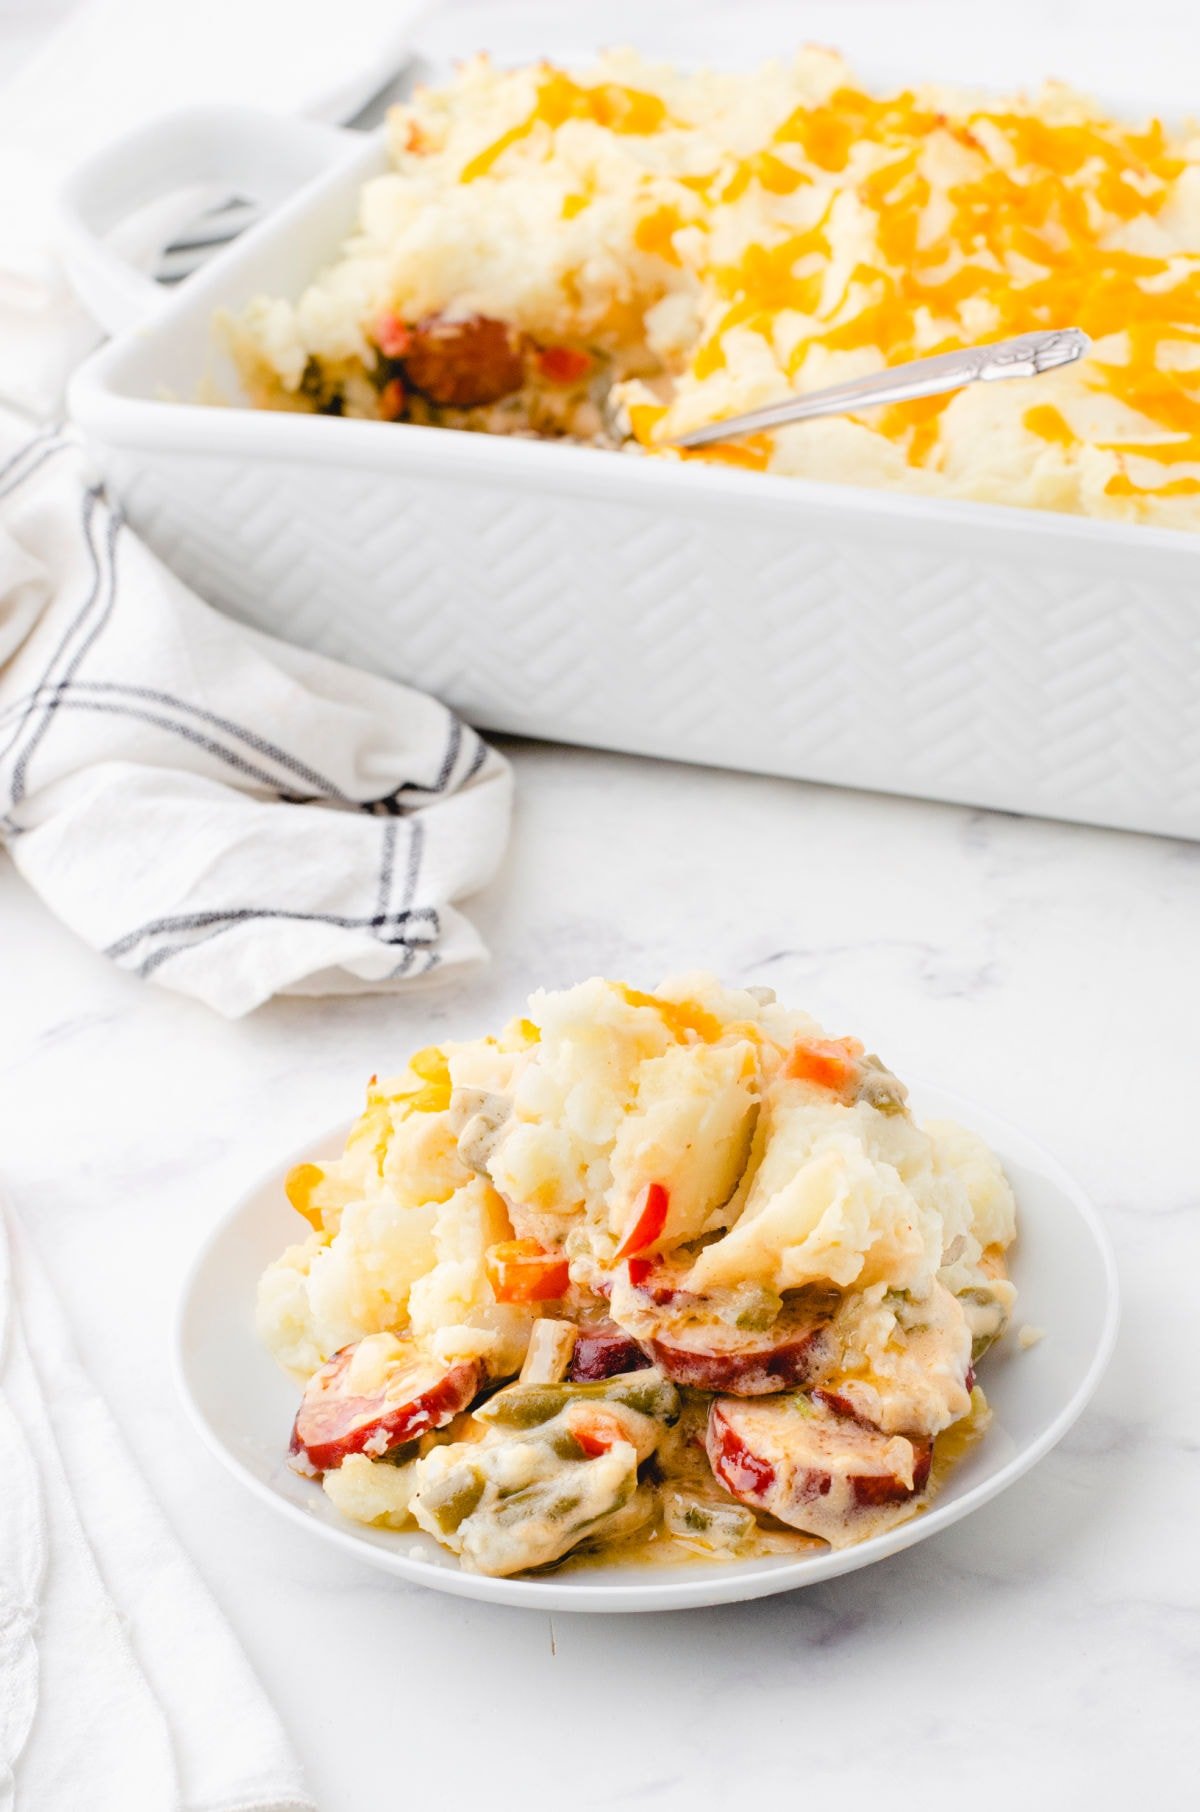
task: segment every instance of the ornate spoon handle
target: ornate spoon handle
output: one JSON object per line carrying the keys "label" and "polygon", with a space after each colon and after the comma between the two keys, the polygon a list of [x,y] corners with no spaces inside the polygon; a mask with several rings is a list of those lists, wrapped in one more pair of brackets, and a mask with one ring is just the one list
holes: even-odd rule
{"label": "ornate spoon handle", "polygon": [[1006,340],[928,357],[782,401],[689,431],[669,443],[682,448],[695,448],[798,421],[949,392],[977,381],[1034,377],[1079,359],[1089,349],[1090,339],[1077,327],[1028,333]]}

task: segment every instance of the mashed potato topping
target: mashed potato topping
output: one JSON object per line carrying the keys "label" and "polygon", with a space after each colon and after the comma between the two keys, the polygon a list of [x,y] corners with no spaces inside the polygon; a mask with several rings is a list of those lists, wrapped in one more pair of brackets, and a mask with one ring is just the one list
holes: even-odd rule
{"label": "mashed potato topping", "polygon": [[1200,132],[1117,122],[1084,97],[1053,83],[1029,99],[936,88],[869,93],[834,52],[813,48],[748,74],[684,73],[619,51],[575,74],[545,64],[503,72],[479,58],[390,116],[391,171],[365,184],[356,228],[339,257],[298,299],[258,298],[235,328],[235,346],[250,395],[259,405],[592,440],[666,456],[671,436],[739,411],[914,358],[1042,327],[1081,326],[1094,340],[1092,357],[1027,385],[997,385],[812,423],[688,455],[778,472],[1195,528],[1200,515]]}
{"label": "mashed potato topping", "polygon": [[393,1528],[414,1521],[481,1571],[512,1572],[548,1564],[579,1548],[645,1545],[659,1558],[757,1552],[786,1540],[857,1541],[922,1503],[937,1436],[984,1423],[974,1364],[1008,1324],[1015,1296],[1004,1263],[1016,1230],[1013,1196],[993,1153],[962,1126],[914,1122],[900,1081],[853,1038],[829,1038],[811,1018],[778,1005],[768,990],[726,988],[707,975],[686,975],[650,993],[602,979],[531,998],[528,1014],[495,1037],[421,1050],[398,1076],[373,1082],[341,1157],[294,1168],[286,1190],[312,1231],[268,1268],[259,1287],[261,1337],[305,1389],[291,1444],[295,1465],[319,1477],[344,1515]]}

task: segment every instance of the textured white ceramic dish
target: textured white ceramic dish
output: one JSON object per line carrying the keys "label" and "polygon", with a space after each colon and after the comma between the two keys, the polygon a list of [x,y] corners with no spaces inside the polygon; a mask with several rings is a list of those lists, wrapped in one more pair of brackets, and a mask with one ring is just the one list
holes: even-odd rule
{"label": "textured white ceramic dish", "polygon": [[[282,1164],[245,1196],[207,1239],[185,1283],[177,1324],[176,1357],[179,1386],[198,1431],[217,1457],[257,1496],[294,1522],[372,1566],[436,1589],[491,1602],[548,1610],[659,1611],[748,1599],[795,1589],[872,1563],[933,1535],[976,1509],[1028,1471],[1070,1428],[1096,1388],[1112,1349],[1118,1318],[1118,1283],[1108,1239],[1086,1195],[1046,1152],[993,1116],[938,1090],[913,1090],[917,1115],[957,1117],[988,1138],[1003,1160],[1020,1205],[1020,1233],[1012,1269],[1020,1294],[1015,1326],[1028,1323],[1046,1330],[1042,1342],[1021,1352],[1012,1330],[986,1360],[980,1374],[995,1416],[986,1439],[964,1459],[928,1511],[887,1534],[844,1551],[716,1565],[596,1568],[530,1579],[491,1579],[460,1570],[457,1560],[425,1535],[360,1528],[339,1517],[317,1484],[293,1474],[284,1461],[298,1394],[257,1341],[252,1318],[256,1281],[265,1265],[298,1236],[296,1216],[285,1201]],[[344,1126],[293,1159],[341,1148]]]}
{"label": "textured white ceramic dish", "polygon": [[[1200,536],[997,506],[938,500],[418,427],[195,406],[205,379],[236,401],[237,377],[213,344],[213,311],[242,308],[255,293],[298,294],[351,224],[360,183],[385,165],[382,139],[224,108],[176,115],[96,156],[66,189],[60,244],[78,286],[116,338],[77,373],[69,405],[134,526],[199,592],[262,629],[431,689],[483,728],[1200,838]],[[201,184],[281,206],[169,295],[125,266],[101,235],[163,192]]]}

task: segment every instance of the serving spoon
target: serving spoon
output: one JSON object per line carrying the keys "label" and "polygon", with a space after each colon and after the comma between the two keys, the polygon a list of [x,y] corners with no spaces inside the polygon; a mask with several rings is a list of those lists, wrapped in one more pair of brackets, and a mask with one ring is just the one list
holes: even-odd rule
{"label": "serving spoon", "polygon": [[666,443],[683,449],[696,448],[799,421],[946,393],[979,381],[1034,377],[1074,362],[1089,350],[1089,336],[1074,327],[1027,333],[1013,338],[923,358],[781,401],[691,430]]}

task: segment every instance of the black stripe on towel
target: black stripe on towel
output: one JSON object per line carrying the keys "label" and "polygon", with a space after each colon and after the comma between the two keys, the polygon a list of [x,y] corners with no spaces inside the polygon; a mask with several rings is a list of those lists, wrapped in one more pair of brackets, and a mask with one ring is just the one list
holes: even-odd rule
{"label": "black stripe on towel", "polygon": [[[401,908],[401,912],[407,912],[411,907],[416,888],[424,846],[424,826],[419,818],[410,818],[410,839]],[[389,973],[388,980],[406,974],[412,966],[417,954],[417,943],[411,942],[399,962]],[[436,929],[435,936],[440,935],[440,922],[435,911],[430,907]]]}
{"label": "black stripe on towel", "polygon": [[487,757],[488,747],[482,739],[473,733],[475,744],[475,753],[461,783],[464,788],[481,769]]}
{"label": "black stripe on towel", "polygon": [[145,723],[175,735],[219,759],[240,775],[257,783],[277,798],[289,803],[307,803],[311,796],[280,791],[276,778],[264,769],[194,728],[154,712],[119,703],[71,696],[73,689],[67,688],[54,705],[57,710],[116,716]]}
{"label": "black stripe on towel", "polygon": [[[91,538],[91,525],[98,498],[97,492],[85,493],[82,516],[83,535],[91,566],[91,578],[85,601],[63,632],[32,698],[36,698],[51,691],[50,679],[59,661],[64,655],[72,638],[94,603],[100,584],[100,566]],[[20,714],[12,734],[0,754],[0,759],[6,757],[19,740],[30,714],[27,709]]]}
{"label": "black stripe on towel", "polygon": [[[405,808],[405,796],[413,794],[436,796],[447,791],[463,745],[464,726],[458,718],[448,713],[450,721],[447,742],[438,774],[431,784],[405,779],[388,793],[369,803],[377,810],[402,814]],[[486,756],[486,748],[470,729],[465,732],[479,744],[481,753],[469,771],[473,774]]]}
{"label": "black stripe on towel", "polygon": [[[104,953],[118,962],[151,938],[158,946],[147,951],[137,966],[137,974],[147,976],[169,959],[247,922],[279,920],[325,924],[342,929],[365,930],[383,944],[403,947],[404,952],[390,976],[406,973],[420,953],[427,953],[441,935],[440,916],[434,907],[414,907],[425,841],[424,826],[418,818],[408,820],[409,846],[400,906],[390,911],[387,904],[393,887],[397,824],[385,825],[375,910],[369,917],[276,908],[234,908],[174,915],[150,922],[109,945]],[[162,937],[180,938],[167,944],[156,943]],[[203,937],[178,936],[201,931]]]}
{"label": "black stripe on towel", "polygon": [[233,908],[175,915],[151,921],[105,947],[103,954],[118,961],[147,938],[171,932],[208,929],[218,925],[225,928],[255,920],[279,920],[323,924],[342,929],[369,930],[379,935],[382,942],[399,945],[413,942],[422,945],[432,942],[439,933],[439,917],[434,907],[424,907],[388,914],[382,925],[377,925],[375,915],[369,917],[279,908]]}
{"label": "black stripe on towel", "polygon": [[384,828],[382,839],[381,866],[376,908],[375,921],[381,925],[386,921],[386,915],[391,893],[397,828],[395,823],[387,823]]}
{"label": "black stripe on towel", "polygon": [[85,494],[83,523],[85,539],[93,561],[93,577],[86,600],[61,639],[46,675],[47,680],[60,656],[64,655],[76,633],[83,630],[90,618],[94,619],[43,707],[41,719],[34,724],[27,742],[14,764],[10,804],[14,808],[24,797],[29,763],[46,734],[66,686],[110,620],[115,600],[115,545],[122,520],[116,512],[110,513],[101,546],[97,549],[91,533],[100,493],[94,489]]}
{"label": "black stripe on towel", "polygon": [[[59,688],[44,685],[16,702],[0,715],[0,725],[15,714],[26,714],[44,695],[59,692],[59,708],[78,694],[112,696],[139,700],[190,716],[224,732],[309,785],[315,794],[346,806],[361,809],[363,805],[341,791],[333,781],[258,733],[219,714],[158,689],[114,681],[75,681]],[[272,784],[274,790],[281,790],[277,779]]]}
{"label": "black stripe on towel", "polygon": [[0,497],[11,496],[53,456],[74,443],[65,438],[60,438],[62,423],[49,427],[22,446],[0,469]]}

